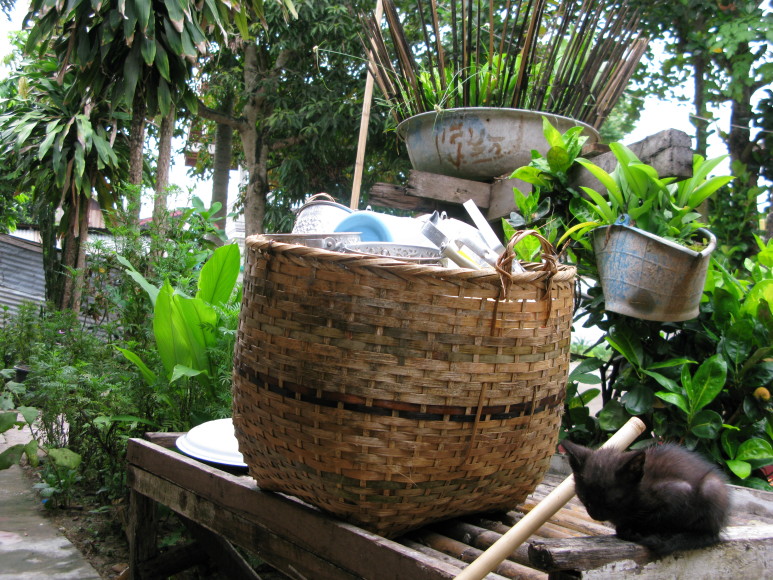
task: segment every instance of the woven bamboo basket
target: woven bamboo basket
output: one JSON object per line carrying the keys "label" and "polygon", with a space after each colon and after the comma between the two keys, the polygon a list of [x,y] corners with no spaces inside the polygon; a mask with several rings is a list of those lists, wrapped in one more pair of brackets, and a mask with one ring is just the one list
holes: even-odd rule
{"label": "woven bamboo basket", "polygon": [[270,241],[260,236],[248,237],[242,306],[235,351],[233,420],[240,449],[252,475],[262,489],[285,492],[371,531],[390,537],[437,520],[470,513],[511,508],[527,496],[541,480],[556,448],[568,371],[575,268],[557,264],[551,246],[543,239],[543,262],[526,266],[526,273],[510,274],[511,245],[500,259],[500,272],[444,268],[406,263],[390,258],[360,256]]}

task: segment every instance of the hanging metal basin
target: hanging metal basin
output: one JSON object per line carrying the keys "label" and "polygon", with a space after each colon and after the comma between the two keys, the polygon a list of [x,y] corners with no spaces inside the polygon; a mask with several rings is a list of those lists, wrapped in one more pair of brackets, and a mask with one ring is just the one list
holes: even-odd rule
{"label": "hanging metal basin", "polygon": [[529,110],[502,108],[470,107],[423,113],[406,119],[397,126],[397,133],[405,141],[409,157],[414,169],[427,172],[465,179],[485,181],[505,175],[509,176],[515,169],[530,164],[532,148],[546,154],[549,147],[544,137],[542,119],[543,115],[562,133],[575,126],[582,126],[590,144],[599,140],[598,132],[590,126],[566,117]]}
{"label": "hanging metal basin", "polygon": [[593,244],[606,310],[642,319],[665,322],[689,320],[698,316],[699,306],[705,283],[710,257],[716,246],[716,237],[703,227],[695,232],[708,243],[700,253],[634,227],[622,225],[602,226],[593,231]]}

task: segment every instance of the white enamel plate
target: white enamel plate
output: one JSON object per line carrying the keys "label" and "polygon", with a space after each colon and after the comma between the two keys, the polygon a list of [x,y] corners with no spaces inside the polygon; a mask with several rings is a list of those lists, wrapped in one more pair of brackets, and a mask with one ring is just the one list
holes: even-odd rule
{"label": "white enamel plate", "polygon": [[176,442],[177,448],[187,455],[208,462],[239,467],[247,467],[238,448],[238,443],[234,433],[232,418],[226,418],[207,422],[197,426],[178,438]]}

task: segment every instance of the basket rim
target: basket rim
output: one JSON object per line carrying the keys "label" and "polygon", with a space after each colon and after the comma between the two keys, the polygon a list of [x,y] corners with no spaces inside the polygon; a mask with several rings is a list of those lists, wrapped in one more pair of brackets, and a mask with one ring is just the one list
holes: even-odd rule
{"label": "basket rim", "polygon": [[448,268],[409,262],[393,257],[345,253],[270,240],[259,233],[245,239],[245,248],[289,258],[313,260],[330,265],[336,265],[343,269],[380,271],[393,274],[425,277],[452,282],[491,284],[500,284],[504,282],[503,277],[509,278],[508,283],[513,285],[530,284],[537,282],[569,282],[575,279],[577,270],[573,265],[557,264],[554,273],[544,268],[543,263],[522,263],[525,271],[511,273],[495,269],[476,270],[458,267]]}

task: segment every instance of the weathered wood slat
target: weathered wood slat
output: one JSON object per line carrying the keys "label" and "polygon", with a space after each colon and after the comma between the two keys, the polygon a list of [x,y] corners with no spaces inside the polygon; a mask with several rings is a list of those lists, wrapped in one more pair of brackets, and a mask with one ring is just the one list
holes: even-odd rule
{"label": "weathered wood slat", "polygon": [[[531,186],[519,180],[505,178],[494,180],[492,184],[454,178],[412,170],[405,187],[379,183],[372,187],[370,194],[374,204],[408,210],[426,212],[436,209],[450,212],[452,207],[471,198],[491,222],[505,216],[516,209],[513,198],[514,186],[527,195],[531,190]],[[662,177],[689,177],[692,173],[692,153],[690,136],[681,131],[670,128],[628,146],[643,162],[652,165]],[[586,170],[578,169],[572,185],[600,188],[599,182]],[[592,157],[593,162],[609,172],[617,165],[614,155],[608,151]],[[438,203],[444,204],[441,209]]]}
{"label": "weathered wood slat", "polygon": [[253,553],[280,571],[291,574],[293,569],[309,577],[317,578],[321,580],[354,579],[359,577],[336,566],[327,560],[254,524],[244,517],[231,510],[219,509],[212,503],[189,491],[133,466],[129,466],[129,484],[138,492],[168,507],[177,513],[191,519]]}
{"label": "weathered wood slat", "polygon": [[649,563],[649,551],[637,544],[620,540],[613,536],[587,537],[559,541],[545,540],[532,542],[529,553],[533,563],[548,570],[577,571],[572,573],[573,578],[617,579],[622,577],[671,578],[705,578],[734,580],[769,577],[773,562],[771,543],[773,536],[773,525],[729,527],[723,534],[723,541],[715,546],[699,550],[684,551]]}
{"label": "weathered wood slat", "polygon": [[[467,563],[474,561],[483,551],[460,541],[429,531],[423,531],[418,541],[424,542],[432,548]],[[530,567],[508,560],[502,562],[494,571],[498,575],[513,579],[526,580],[547,580],[545,573]]]}
{"label": "weathered wood slat", "polygon": [[[127,458],[130,465],[130,485],[141,492],[234,541],[226,526],[217,523],[228,514],[233,526],[242,526],[244,533],[256,533],[262,529],[262,537],[254,539],[246,549],[253,550],[266,541],[290,543],[312,554],[323,554],[327,562],[335,562],[355,575],[374,578],[404,578],[434,580],[454,578],[459,571],[442,562],[436,562],[397,543],[327,516],[315,508],[282,494],[260,491],[251,477],[232,475],[139,439],[131,439],[127,452]],[[141,472],[152,473],[155,479],[167,480],[167,485],[141,477]],[[195,501],[200,512],[191,513],[185,502]],[[378,576],[374,576],[373,562],[378,562]],[[210,524],[201,520],[212,511]]]}
{"label": "weathered wood slat", "polygon": [[[149,435],[154,442],[131,439],[128,450],[128,479],[132,496],[129,521],[132,572],[135,579],[152,577],[153,570],[147,566],[155,554],[155,501],[212,532],[203,531],[203,536],[219,535],[226,553],[231,551],[228,542],[241,546],[292,577],[303,576],[322,580],[365,578],[372,580],[450,580],[524,516],[567,475],[548,475],[527,500],[510,511],[458,518],[428,526],[392,541],[342,522],[294,498],[277,493],[259,491],[252,477],[230,473],[159,446],[173,447],[178,434]],[[732,514],[726,542],[706,550],[684,552],[652,563],[646,548],[615,538],[611,527],[591,520],[577,498],[573,499],[531,538],[531,547],[521,546],[487,580],[514,578],[537,580],[568,578],[671,577],[758,578],[762,561],[769,571],[773,563],[767,553],[773,545],[773,505],[771,494],[732,486]],[[713,563],[717,549],[726,558],[737,560],[732,574],[718,574],[710,567],[701,567],[704,557]],[[237,573],[242,564],[228,556],[227,567],[236,564]],[[543,566],[551,570],[548,575],[538,568]]]}
{"label": "weathered wood slat", "polygon": [[454,178],[411,169],[406,188],[406,194],[418,197],[423,197],[440,201],[461,204],[470,199],[483,211],[489,207],[490,195],[490,185],[486,183]]}

